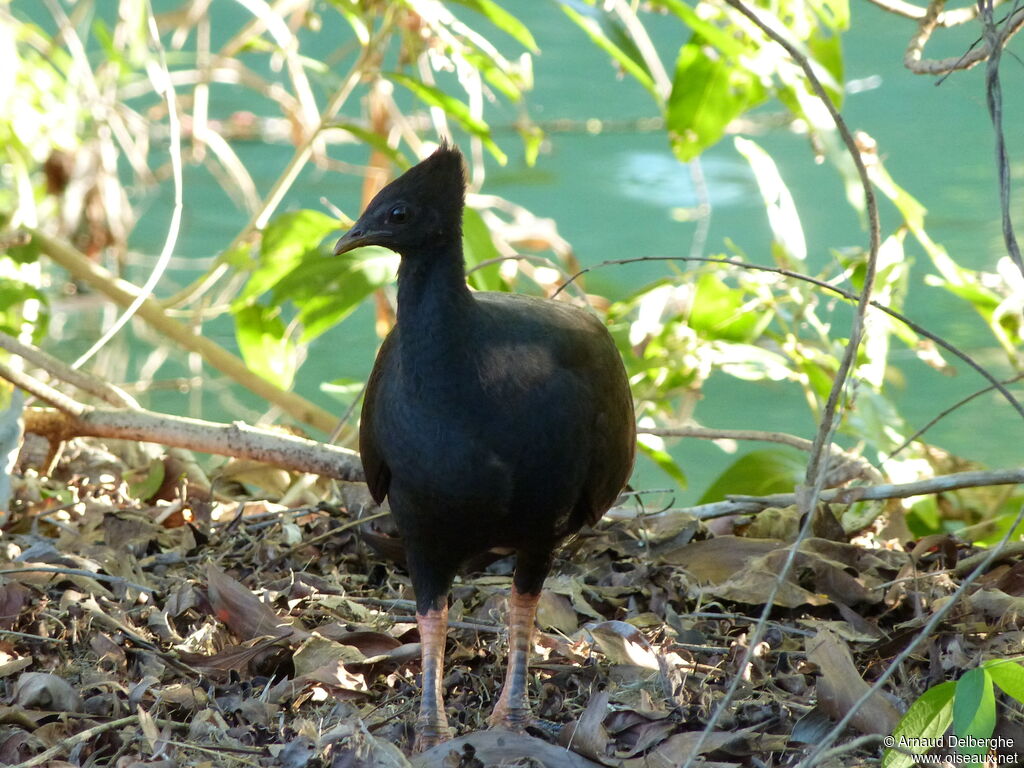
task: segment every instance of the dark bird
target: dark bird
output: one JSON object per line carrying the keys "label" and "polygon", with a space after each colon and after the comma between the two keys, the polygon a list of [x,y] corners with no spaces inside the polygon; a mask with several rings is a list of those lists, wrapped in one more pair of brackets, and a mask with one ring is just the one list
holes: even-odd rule
{"label": "dark bird", "polygon": [[509,661],[503,689],[489,723],[520,730],[528,723],[527,667],[536,607],[557,546],[584,525],[596,522],[616,499],[631,473],[635,449],[634,412],[626,372],[609,332],[593,314],[563,302],[506,293],[470,291],[465,281],[461,228],[466,184],[463,157],[457,148],[443,143],[433,154],[382,189],[335,248],[336,255],[371,244],[399,253],[397,323],[381,346],[367,386],[360,425],[360,451],[370,492],[379,504],[387,497],[403,542],[415,596],[422,649],[422,698],[417,724],[417,750],[432,746],[450,736],[441,693],[448,593],[456,571],[466,559],[492,548],[512,548],[517,555],[509,606]]}

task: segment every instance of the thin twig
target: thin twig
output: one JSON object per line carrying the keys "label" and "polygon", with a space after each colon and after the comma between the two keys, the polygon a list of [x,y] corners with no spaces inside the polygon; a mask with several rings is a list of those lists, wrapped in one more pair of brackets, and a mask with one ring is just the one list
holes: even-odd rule
{"label": "thin twig", "polygon": [[47,566],[37,566],[27,565],[20,568],[0,569],[0,575],[13,575],[34,572],[61,575],[86,577],[98,581],[128,587],[144,593],[152,594],[157,591],[152,588],[129,581],[122,577],[101,574],[82,569]]}
{"label": "thin twig", "polygon": [[97,736],[114,729],[137,724],[139,719],[138,714],[125,717],[95,726],[63,739],[50,748],[11,767],[12,768],[32,768],[46,762],[65,751],[70,752],[72,748],[80,744],[88,743]]}
{"label": "thin twig", "polygon": [[[888,453],[882,464],[892,459],[904,450],[915,441],[944,418],[980,396],[995,390],[995,386],[988,386],[965,397],[942,411],[908,437],[897,447]],[[1002,385],[1007,386],[1015,383],[1024,378],[1024,372],[1016,376],[1002,381]]]}
{"label": "thin twig", "polygon": [[[974,471],[948,474],[930,479],[901,484],[890,484],[834,489],[821,491],[820,500],[826,503],[852,504],[861,501],[901,498],[942,493],[965,488],[1011,485],[1024,483],[1024,468],[990,471]],[[749,503],[764,503],[774,507],[786,507],[796,502],[796,493],[759,496],[729,495],[730,500]]]}
{"label": "thin twig", "polygon": [[848,377],[861,342],[865,317],[874,283],[878,254],[881,242],[879,217],[872,184],[857,144],[831,99],[818,79],[810,62],[788,39],[763,20],[759,14],[738,0],[725,0],[728,4],[756,25],[766,36],[780,45],[801,68],[809,84],[822,105],[827,109],[854,164],[863,189],[868,216],[869,236],[869,249],[864,277],[864,288],[858,300],[851,324],[849,341],[846,346],[824,407],[806,470],[803,488],[798,488],[798,503],[804,515],[804,521],[773,584],[757,623],[751,630],[749,643],[739,663],[740,673],[735,676],[707,722],[683,767],[689,767],[705,741],[732,701],[758,644],[765,631],[775,598],[793,568],[801,542],[809,535],[816,515],[818,499],[824,485],[830,454],[828,450],[839,422],[837,415],[839,400],[845,389]]}
{"label": "thin twig", "polygon": [[999,70],[999,64],[1003,46],[1012,34],[1008,20],[1002,32],[995,24],[992,13],[993,7],[992,0],[978,0],[980,9],[986,43],[991,52],[988,61],[986,71],[986,97],[995,137],[995,150],[999,180],[999,192],[1002,215],[1002,231],[1007,252],[1024,277],[1024,263],[1015,234],[1010,210],[1011,192],[1011,176],[1002,123],[1003,108]]}
{"label": "thin twig", "polygon": [[[902,0],[868,0],[873,4],[886,11],[910,19],[922,19],[928,14],[928,9]],[[949,27],[958,26],[973,20],[977,17],[979,11],[977,4],[939,13],[937,17],[938,26]],[[996,0],[994,6],[1000,5],[1007,0]]]}
{"label": "thin twig", "polygon": [[133,317],[145,301],[149,299],[166,270],[178,240],[183,209],[183,181],[181,151],[181,125],[178,117],[176,95],[151,7],[147,4],[142,6],[147,10],[146,27],[152,42],[156,48],[159,66],[152,71],[159,73],[162,83],[157,84],[157,90],[162,92],[167,104],[170,139],[169,151],[173,177],[174,197],[170,221],[162,249],[147,279],[132,302],[90,347],[72,364],[72,368],[80,368],[108,343]]}
{"label": "thin twig", "polygon": [[88,407],[68,397],[57,390],[27,374],[18,371],[4,363],[0,362],[0,379],[5,379],[26,392],[52,405],[62,412],[73,418],[79,418]]}
{"label": "thin twig", "polygon": [[[815,447],[813,441],[786,433],[751,430],[714,429],[692,425],[678,427],[637,427],[637,433],[666,437],[694,438],[708,440],[727,440],[768,442],[788,446],[807,453]],[[858,474],[866,475],[876,482],[881,480],[881,474],[863,457],[851,454],[833,443],[830,447],[834,459],[853,467]],[[846,482],[849,478],[836,480],[833,476],[830,480],[837,482]]]}
{"label": "thin twig", "polygon": [[0,629],[0,635],[14,637],[29,640],[50,643],[63,643],[67,641],[60,638],[47,637],[10,630]]}

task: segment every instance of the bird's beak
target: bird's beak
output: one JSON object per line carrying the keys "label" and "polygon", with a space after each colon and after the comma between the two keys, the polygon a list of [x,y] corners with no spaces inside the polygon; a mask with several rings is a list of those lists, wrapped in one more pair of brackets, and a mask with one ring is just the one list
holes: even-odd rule
{"label": "bird's beak", "polygon": [[358,222],[355,226],[340,238],[336,244],[334,251],[334,255],[340,255],[362,246],[378,244],[378,240],[384,233],[369,230],[362,226]]}

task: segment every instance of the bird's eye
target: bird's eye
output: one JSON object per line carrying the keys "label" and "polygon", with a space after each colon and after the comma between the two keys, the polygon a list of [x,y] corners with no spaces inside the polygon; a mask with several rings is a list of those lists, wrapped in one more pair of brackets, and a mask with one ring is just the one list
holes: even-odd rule
{"label": "bird's eye", "polygon": [[404,205],[397,205],[388,211],[387,220],[390,223],[403,223],[409,216],[409,209]]}

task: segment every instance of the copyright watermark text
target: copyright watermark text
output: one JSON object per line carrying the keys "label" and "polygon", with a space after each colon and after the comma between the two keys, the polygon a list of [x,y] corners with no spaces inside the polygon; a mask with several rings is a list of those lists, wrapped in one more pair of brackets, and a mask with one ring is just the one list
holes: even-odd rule
{"label": "copyright watermark text", "polygon": [[[921,765],[931,761],[956,764],[977,764],[981,754],[987,755],[988,765],[1017,765],[1019,757],[1013,738],[998,736],[982,738],[970,736],[958,736],[950,734],[939,737],[918,737],[905,735],[895,736],[887,736],[882,740],[885,747],[916,755],[916,759]],[[954,750],[952,754],[923,754],[933,749]],[[967,754],[958,750],[971,750]]]}

